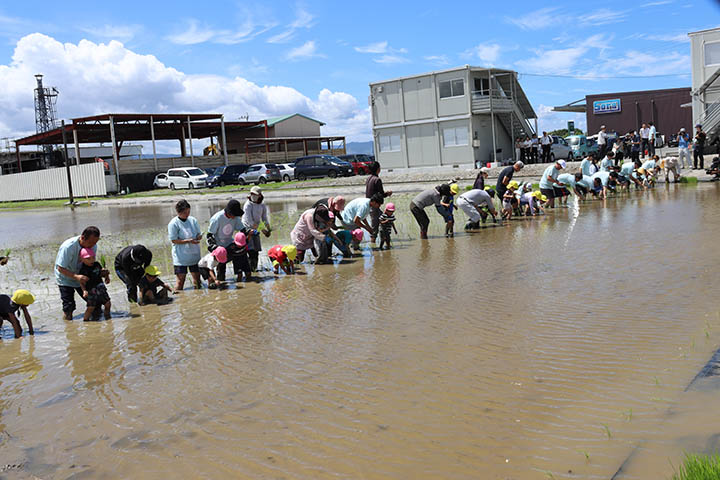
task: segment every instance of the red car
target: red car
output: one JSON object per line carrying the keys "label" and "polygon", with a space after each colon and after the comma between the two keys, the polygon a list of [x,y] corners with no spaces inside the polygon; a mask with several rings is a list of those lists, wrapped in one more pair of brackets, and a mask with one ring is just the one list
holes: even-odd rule
{"label": "red car", "polygon": [[368,155],[364,154],[349,154],[345,155],[338,156],[340,159],[351,163],[353,168],[353,172],[357,175],[362,175],[369,174],[372,160]]}

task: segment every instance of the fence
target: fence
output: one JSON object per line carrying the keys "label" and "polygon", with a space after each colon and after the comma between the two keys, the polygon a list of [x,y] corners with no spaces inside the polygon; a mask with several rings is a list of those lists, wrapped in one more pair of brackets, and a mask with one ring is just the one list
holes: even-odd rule
{"label": "fence", "polygon": [[[0,176],[0,201],[12,201],[68,198],[67,172],[65,168],[54,168],[44,170]],[[70,167],[73,191],[74,195],[78,197],[93,196],[105,196],[108,191],[103,163],[91,163]]]}

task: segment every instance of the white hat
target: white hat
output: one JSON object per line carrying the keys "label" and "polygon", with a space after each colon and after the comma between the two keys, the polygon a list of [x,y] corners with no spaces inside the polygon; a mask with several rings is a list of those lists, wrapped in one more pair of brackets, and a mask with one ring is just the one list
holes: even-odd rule
{"label": "white hat", "polygon": [[607,127],[605,125],[601,125],[600,128],[600,129],[604,129]]}
{"label": "white hat", "polygon": [[565,169],[566,167],[566,161],[564,160],[558,160],[556,163],[560,165],[562,169]]}
{"label": "white hat", "polygon": [[685,132],[685,128],[683,126],[680,130],[680,132]]}
{"label": "white hat", "polygon": [[490,169],[486,167],[482,167],[481,169],[480,167],[480,172],[485,173],[489,173]]}
{"label": "white hat", "polygon": [[262,193],[262,192],[261,188],[257,186],[253,186],[250,190],[251,195],[252,194],[256,194],[261,195]]}

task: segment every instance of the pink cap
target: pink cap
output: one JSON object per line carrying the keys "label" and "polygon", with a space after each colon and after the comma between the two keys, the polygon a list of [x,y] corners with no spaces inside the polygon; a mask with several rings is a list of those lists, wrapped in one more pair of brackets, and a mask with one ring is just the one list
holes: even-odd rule
{"label": "pink cap", "polygon": [[92,249],[88,248],[82,248],[79,255],[81,259],[91,258],[95,258],[95,253]]}
{"label": "pink cap", "polygon": [[363,230],[358,228],[352,231],[352,235],[355,240],[359,241],[363,239],[364,234]]}
{"label": "pink cap", "polygon": [[219,246],[212,251],[212,255],[216,258],[218,262],[222,263],[226,263],[227,261],[227,250],[223,247]]}
{"label": "pink cap", "polygon": [[344,210],[344,209],[346,202],[345,198],[342,196],[335,196],[337,197],[332,197],[329,201],[329,208],[333,210],[340,211]]}
{"label": "pink cap", "polygon": [[242,247],[245,246],[247,242],[245,233],[239,232],[237,234],[236,232],[234,239],[234,243],[238,246]]}
{"label": "pink cap", "polygon": [[387,203],[385,209],[388,211],[393,212],[395,211],[395,207],[394,203]]}
{"label": "pink cap", "polygon": [[335,217],[334,213],[332,212],[328,212],[329,218],[330,219],[334,219]]}

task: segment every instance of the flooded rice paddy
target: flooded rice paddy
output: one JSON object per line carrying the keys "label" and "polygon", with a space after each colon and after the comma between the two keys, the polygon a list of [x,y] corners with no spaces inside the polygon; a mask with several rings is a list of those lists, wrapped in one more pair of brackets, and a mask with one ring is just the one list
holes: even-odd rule
{"label": "flooded rice paddy", "polygon": [[[17,478],[469,478],[506,479],[591,478],[615,478],[668,478],[684,451],[705,451],[718,439],[717,385],[710,378],[690,384],[720,345],[720,309],[714,287],[717,280],[720,190],[715,185],[662,187],[655,190],[555,209],[546,216],[467,234],[458,229],[454,240],[441,237],[440,217],[431,211],[431,239],[422,243],[407,207],[410,197],[396,198],[399,234],[393,251],[374,252],[365,244],[362,256],[324,266],[303,265],[301,276],[272,278],[217,291],[185,289],[169,306],[128,306],[115,273],[109,286],[115,318],[102,322],[62,321],[52,268],[58,244],[91,223],[102,229],[99,251],[111,259],[123,244],[144,243],[152,249],[167,282],[173,280],[165,226],[174,213],[170,204],[0,213],[0,248],[12,248],[10,265],[0,268],[0,291],[28,286],[39,298],[31,308],[37,335],[16,340],[5,322],[0,345],[0,477]],[[308,202],[270,203],[276,232],[262,243],[266,249],[289,238],[289,230]],[[192,212],[203,226],[220,205],[195,203]]]}

